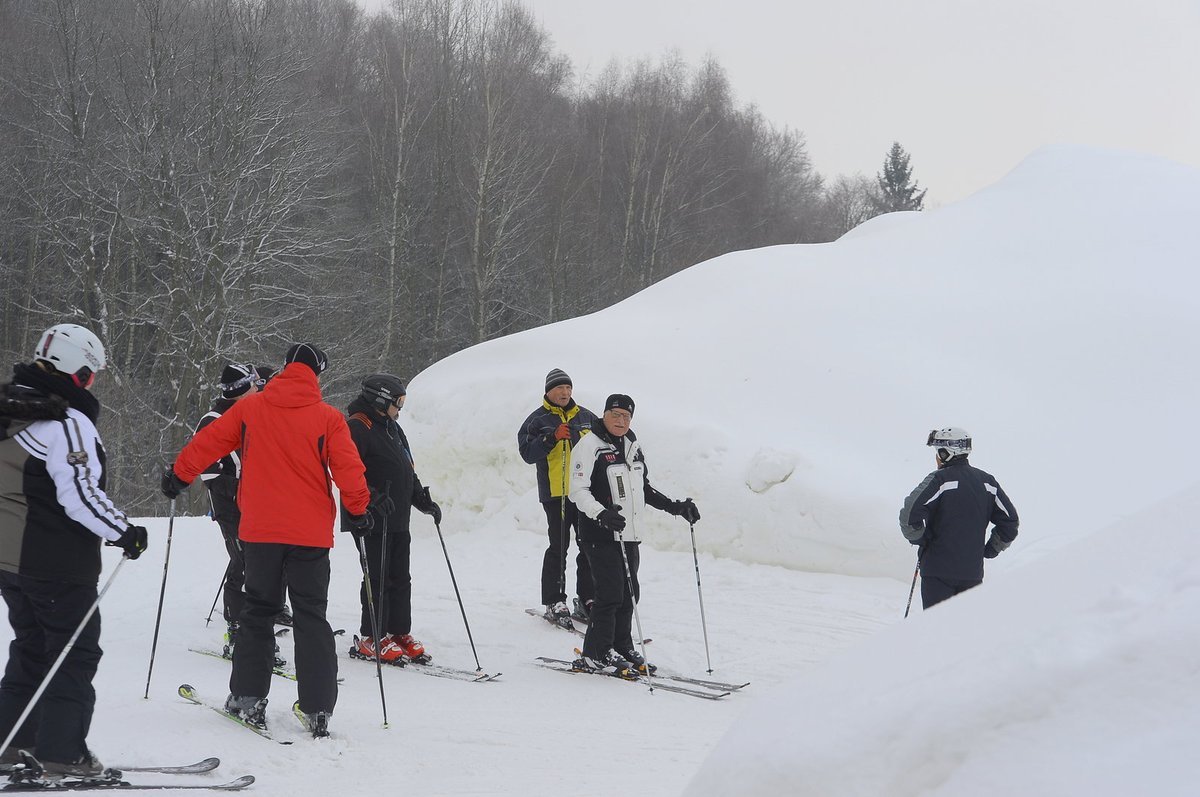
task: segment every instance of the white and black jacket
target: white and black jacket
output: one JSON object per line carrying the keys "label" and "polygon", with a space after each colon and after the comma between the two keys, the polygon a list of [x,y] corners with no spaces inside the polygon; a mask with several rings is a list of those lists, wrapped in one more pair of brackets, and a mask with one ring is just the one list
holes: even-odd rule
{"label": "white and black jacket", "polygon": [[602,422],[593,425],[592,434],[582,437],[572,453],[572,461],[569,497],[579,511],[578,535],[580,540],[591,542],[616,541],[617,535],[599,524],[596,519],[605,508],[618,508],[627,522],[621,537],[627,542],[640,542],[639,532],[647,505],[665,511],[675,513],[677,504],[650,485],[647,468],[641,447],[631,429],[622,437],[612,437]]}
{"label": "white and black jacket", "polygon": [[42,391],[16,385],[4,385],[0,407],[0,525],[0,570],[58,582],[88,584],[97,582],[101,570],[100,541],[116,541],[131,524],[105,493],[105,453],[91,416]]}
{"label": "white and black jacket", "polygon": [[[920,566],[922,575],[965,582],[982,580],[985,547],[990,547],[994,555],[1005,550],[1017,537],[1019,520],[1015,507],[993,476],[969,464],[966,457],[959,457],[929,474],[905,500],[899,518],[902,533],[912,544],[921,545]],[[989,539],[984,539],[990,524],[995,524]]]}

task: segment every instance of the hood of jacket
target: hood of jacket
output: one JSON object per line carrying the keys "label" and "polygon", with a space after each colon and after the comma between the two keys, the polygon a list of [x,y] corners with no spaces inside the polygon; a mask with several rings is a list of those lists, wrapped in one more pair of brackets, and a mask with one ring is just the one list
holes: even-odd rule
{"label": "hood of jacket", "polygon": [[309,406],[320,402],[322,397],[317,376],[310,367],[302,363],[290,363],[266,385],[263,392],[264,400],[273,406],[287,408]]}

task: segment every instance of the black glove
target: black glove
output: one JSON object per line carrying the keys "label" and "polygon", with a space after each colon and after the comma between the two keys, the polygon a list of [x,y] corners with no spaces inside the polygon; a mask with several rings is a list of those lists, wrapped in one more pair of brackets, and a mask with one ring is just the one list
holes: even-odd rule
{"label": "black glove", "polygon": [[175,499],[185,490],[189,487],[189,483],[181,480],[175,473],[172,467],[167,467],[164,471],[161,482],[161,490],[164,495],[170,499]]}
{"label": "black glove", "polygon": [[990,543],[984,545],[984,558],[989,559],[993,559],[997,557],[1000,552],[994,547]]}
{"label": "black glove", "polygon": [[374,528],[374,517],[369,510],[360,515],[348,514],[347,519],[352,528],[351,532],[357,536],[364,536],[371,533]]}
{"label": "black glove", "polygon": [[622,531],[626,526],[626,521],[617,508],[605,508],[596,518],[597,522],[603,527],[611,531],[618,532]]}
{"label": "black glove", "polygon": [[442,513],[438,504],[432,500],[429,487],[424,487],[422,491],[418,494],[419,498],[419,502],[415,504],[416,508],[423,513],[432,516],[436,525],[440,526],[442,517]]}
{"label": "black glove", "polygon": [[672,514],[685,520],[690,524],[695,524],[701,517],[697,507],[690,497],[682,501],[675,501],[672,510]]}
{"label": "black glove", "polygon": [[148,547],[148,535],[146,527],[132,525],[125,530],[116,541],[106,541],[106,545],[122,548],[128,558],[135,561]]}
{"label": "black glove", "polygon": [[378,489],[380,490],[370,490],[370,494],[369,509],[373,509],[383,517],[387,517],[395,511],[395,502],[391,499],[388,490]]}

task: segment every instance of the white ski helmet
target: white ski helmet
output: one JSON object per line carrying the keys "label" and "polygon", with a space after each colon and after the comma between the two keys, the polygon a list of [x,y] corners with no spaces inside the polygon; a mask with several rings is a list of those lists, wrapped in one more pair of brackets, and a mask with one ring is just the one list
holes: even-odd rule
{"label": "white ski helmet", "polygon": [[970,434],[966,430],[956,427],[949,427],[930,431],[926,444],[937,448],[939,457],[944,461],[948,461],[954,457],[970,455],[972,443]]}
{"label": "white ski helmet", "polygon": [[72,378],[76,385],[88,388],[94,380],[95,374],[106,367],[106,357],[104,348],[97,336],[87,329],[75,324],[66,323],[52,326],[41,335],[34,353],[34,360],[48,362],[57,371]]}

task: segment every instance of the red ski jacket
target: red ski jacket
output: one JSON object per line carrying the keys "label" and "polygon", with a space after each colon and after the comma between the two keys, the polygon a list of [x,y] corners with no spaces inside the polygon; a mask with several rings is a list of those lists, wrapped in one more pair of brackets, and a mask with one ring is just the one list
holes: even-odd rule
{"label": "red ski jacket", "polygon": [[243,470],[237,498],[242,515],[238,535],[247,542],[278,543],[314,547],[332,548],[336,507],[329,475],[341,490],[341,499],[350,513],[365,514],[370,499],[363,465],[342,412],[323,402],[315,373],[304,363],[291,363],[267,385],[263,392],[240,400],[217,419],[199,431],[182,450],[173,466],[176,476],[190,484],[209,465],[240,446]]}

